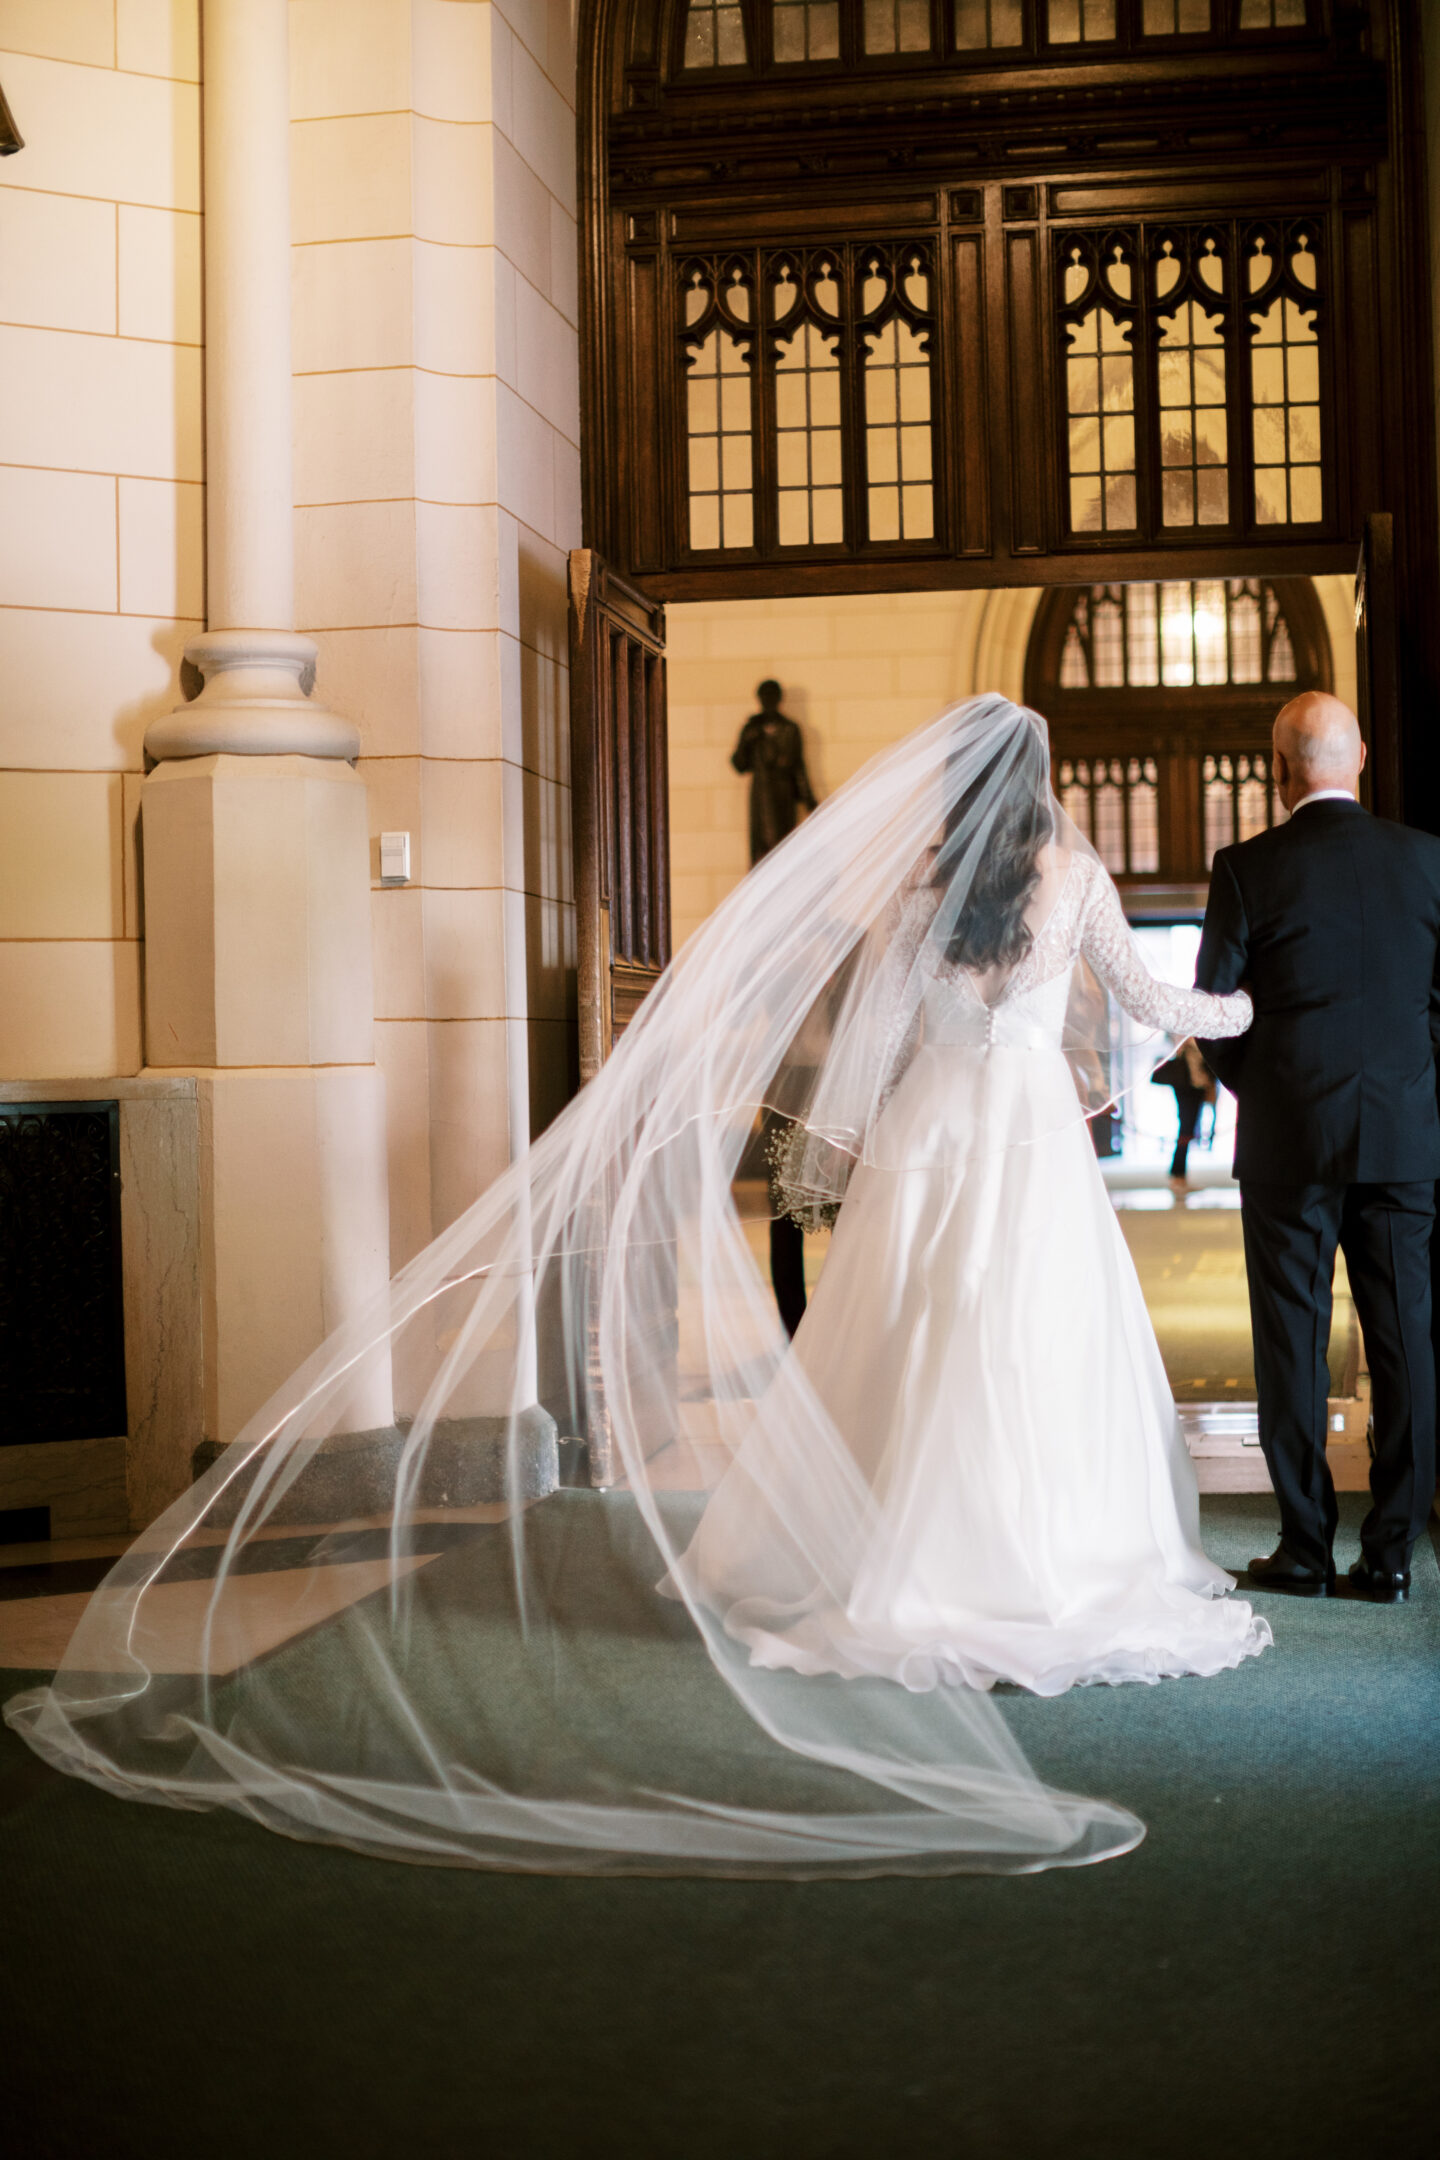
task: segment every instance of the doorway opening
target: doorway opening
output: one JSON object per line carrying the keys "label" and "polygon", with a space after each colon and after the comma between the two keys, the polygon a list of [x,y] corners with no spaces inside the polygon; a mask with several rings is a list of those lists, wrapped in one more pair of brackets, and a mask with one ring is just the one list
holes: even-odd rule
{"label": "doorway opening", "polygon": [[[990,688],[1034,704],[1051,722],[1056,781],[1070,811],[1114,874],[1150,971],[1181,986],[1191,984],[1214,851],[1282,817],[1268,780],[1269,722],[1288,695],[1317,686],[1357,702],[1353,578],[1337,576],[1277,581],[1254,580],[805,596],[671,602],[666,611],[672,924],[677,951],[750,868],[749,781],[730,762],[763,680],[781,684],[781,710],[800,727],[808,776],[822,802],[878,752],[963,697]],[[1247,1289],[1232,1161],[1234,1102],[1225,1092],[1205,1115],[1183,1192],[1168,1181],[1178,1127],[1176,1095],[1149,1079],[1170,1046],[1117,1014],[1111,1067],[1119,1110],[1094,1132],[1102,1170],[1138,1271],[1203,1482],[1215,1489],[1265,1489],[1256,1435]],[[1364,1402],[1357,1333],[1344,1279],[1337,1281],[1332,1386],[1345,1428],[1332,1441],[1337,1473],[1364,1479]],[[758,1270],[769,1272],[768,1194],[757,1175],[738,1192]],[[824,1232],[806,1239],[805,1274],[813,1288],[829,1242]],[[1081,682],[1070,632],[1083,602],[1089,646]],[[1153,662],[1143,643],[1147,620],[1156,626]]]}

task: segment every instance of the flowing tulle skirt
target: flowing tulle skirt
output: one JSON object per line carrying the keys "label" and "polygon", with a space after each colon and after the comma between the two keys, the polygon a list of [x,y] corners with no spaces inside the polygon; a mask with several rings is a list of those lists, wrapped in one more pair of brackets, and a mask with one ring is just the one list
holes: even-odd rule
{"label": "flowing tulle skirt", "polygon": [[713,1497],[684,1563],[693,1583],[758,1664],[815,1673],[886,1676],[918,1691],[949,1681],[986,1689],[1001,1680],[1050,1696],[1077,1684],[1215,1674],[1262,1650],[1273,1637],[1200,1546],[1197,1484],[1134,1268],[1108,1198],[1063,1058],[1046,1050],[933,1046],[919,1053],[878,1126],[875,1162],[857,1168],[793,1354],[870,1494],[863,1537],[840,1550],[830,1535],[833,1496],[817,1488],[811,1502],[814,1553],[826,1556],[808,1583],[789,1490],[783,1560],[766,1532],[767,1425],[784,1407],[761,1405],[754,1440]]}

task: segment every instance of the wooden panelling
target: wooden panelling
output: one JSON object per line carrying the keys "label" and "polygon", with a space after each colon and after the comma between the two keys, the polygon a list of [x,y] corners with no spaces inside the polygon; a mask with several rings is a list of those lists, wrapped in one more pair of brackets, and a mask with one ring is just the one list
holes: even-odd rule
{"label": "wooden panelling", "polygon": [[[864,56],[861,0],[842,0],[842,58],[828,66],[770,64],[761,0],[745,0],[750,65],[709,73],[684,68],[681,0],[580,0],[584,527],[647,592],[676,599],[1349,570],[1366,510],[1393,510],[1404,713],[1418,772],[1440,694],[1437,534],[1419,0],[1319,5],[1305,33],[1239,34],[1233,0],[1216,11],[1213,35],[1167,43],[1142,39],[1140,0],[1121,0],[1116,45],[1041,49],[1029,7],[1025,47],[1005,54],[947,55],[939,41],[953,9],[935,0],[932,55]],[[1166,528],[1161,514],[1153,295],[1136,334],[1140,525],[1132,535],[1068,535],[1055,224],[1155,236],[1163,226],[1231,219],[1235,247],[1256,218],[1278,230],[1299,217],[1313,220],[1322,256],[1318,319],[1326,400],[1325,521],[1319,526],[1257,526],[1250,509],[1249,327],[1232,257],[1229,436],[1233,518],[1228,528]],[[845,541],[782,548],[766,293],[755,286],[754,545],[690,554],[679,278],[689,252],[743,255],[756,269],[778,249],[828,248],[851,264],[862,245],[923,238],[934,262],[935,538],[871,542],[863,519],[865,432],[855,316],[843,328]],[[1440,826],[1440,752],[1436,755],[1430,816]]]}
{"label": "wooden panelling", "polygon": [[864,232],[904,233],[913,228],[933,226],[939,215],[935,194],[881,199],[872,194],[860,199],[804,203],[780,202],[750,207],[713,202],[675,210],[671,219],[671,233],[677,244],[709,246],[729,242],[813,238],[820,240]]}
{"label": "wooden panelling", "polygon": [[956,422],[947,460],[955,472],[958,503],[957,550],[966,556],[990,552],[988,381],[989,366],[985,295],[983,236],[967,234],[954,237],[947,343],[951,357],[950,399]]}
{"label": "wooden panelling", "polygon": [[1134,175],[1086,184],[1054,184],[1048,190],[1050,212],[1054,218],[1181,214],[1262,214],[1271,208],[1298,209],[1328,200],[1329,183],[1326,171],[1297,172],[1283,168],[1276,170],[1251,170],[1192,179]]}
{"label": "wooden panelling", "polygon": [[1043,553],[1047,545],[1046,486],[1050,447],[1045,419],[1043,324],[1040,294],[1040,237],[1033,228],[1005,232],[1010,449],[1011,551],[1016,556]]}

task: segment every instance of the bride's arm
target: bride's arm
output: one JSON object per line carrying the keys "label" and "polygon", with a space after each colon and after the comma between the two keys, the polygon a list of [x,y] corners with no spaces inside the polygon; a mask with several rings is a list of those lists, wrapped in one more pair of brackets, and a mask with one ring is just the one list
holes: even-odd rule
{"label": "bride's arm", "polygon": [[1136,938],[1126,920],[1117,889],[1108,874],[1096,863],[1091,872],[1091,888],[1082,920],[1081,952],[1095,973],[1133,1019],[1179,1037],[1194,1035],[1215,1039],[1239,1036],[1249,1028],[1254,1014],[1250,997],[1242,989],[1226,996],[1182,989],[1157,980],[1148,970]]}

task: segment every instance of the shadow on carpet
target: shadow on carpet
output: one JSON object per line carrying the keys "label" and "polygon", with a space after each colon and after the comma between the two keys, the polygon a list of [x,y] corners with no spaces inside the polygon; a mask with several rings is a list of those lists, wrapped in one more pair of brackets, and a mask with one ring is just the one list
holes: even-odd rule
{"label": "shadow on carpet", "polygon": [[[125,1805],[47,1771],[6,1731],[0,1756],[7,2134],[24,2157],[337,2156],[640,2156],[640,2160],[857,2160],[890,2151],[944,2160],[1056,2154],[1084,2160],[1184,2160],[1231,2146],[1280,2160],[1433,2153],[1435,2043],[1440,2034],[1440,1570],[1424,1548],[1408,1606],[1254,1598],[1275,1625],[1276,1648],[1219,1679],[1076,1691],[1054,1703],[1007,1695],[1003,1713],[1047,1779],[1133,1806],[1150,1827],[1138,1852],[1100,1867],[1021,1878],[810,1883],[524,1878],[395,1865],[272,1837],[236,1818]],[[1206,1544],[1229,1567],[1270,1548],[1275,1519],[1268,1495],[1207,1500]],[[1342,1565],[1354,1554],[1361,1501],[1345,1499]]]}

